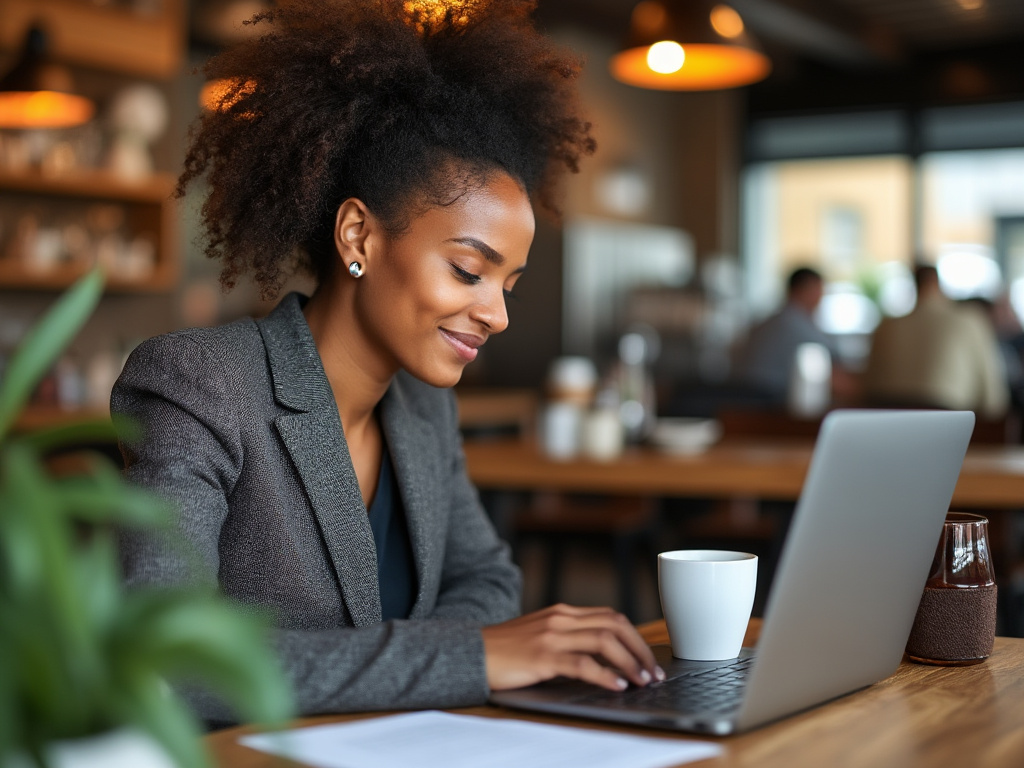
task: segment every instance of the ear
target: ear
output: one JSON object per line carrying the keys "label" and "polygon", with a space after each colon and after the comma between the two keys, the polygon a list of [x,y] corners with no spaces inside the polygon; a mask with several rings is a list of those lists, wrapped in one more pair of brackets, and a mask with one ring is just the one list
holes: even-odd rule
{"label": "ear", "polygon": [[342,268],[346,271],[353,262],[358,262],[365,271],[371,259],[373,249],[373,242],[380,230],[380,224],[362,201],[357,198],[348,198],[338,207],[334,232],[334,241],[336,249],[343,263]]}

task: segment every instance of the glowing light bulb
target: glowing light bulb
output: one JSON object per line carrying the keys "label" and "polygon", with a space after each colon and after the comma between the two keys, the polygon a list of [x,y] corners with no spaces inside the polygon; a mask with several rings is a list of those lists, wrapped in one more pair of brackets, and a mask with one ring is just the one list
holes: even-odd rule
{"label": "glowing light bulb", "polygon": [[650,46],[647,55],[647,63],[650,69],[661,74],[671,74],[680,70],[685,62],[685,52],[681,45],[673,41],[660,41]]}

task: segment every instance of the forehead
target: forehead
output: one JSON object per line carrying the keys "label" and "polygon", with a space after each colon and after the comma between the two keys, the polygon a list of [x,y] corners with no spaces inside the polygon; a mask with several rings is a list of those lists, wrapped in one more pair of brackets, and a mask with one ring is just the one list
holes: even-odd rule
{"label": "forehead", "polygon": [[535,220],[529,197],[520,183],[505,172],[493,172],[486,177],[468,186],[448,203],[430,205],[411,221],[409,227],[403,236],[419,236],[442,240],[473,238],[483,242],[506,257],[524,260],[534,234]]}

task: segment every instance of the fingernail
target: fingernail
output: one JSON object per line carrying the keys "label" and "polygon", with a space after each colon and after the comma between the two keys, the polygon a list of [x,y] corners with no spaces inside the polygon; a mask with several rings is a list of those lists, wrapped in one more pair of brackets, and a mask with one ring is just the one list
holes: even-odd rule
{"label": "fingernail", "polygon": [[651,682],[652,678],[651,674],[646,670],[642,670],[640,674],[640,678],[643,684],[645,685]]}
{"label": "fingernail", "polygon": [[666,680],[666,674],[660,666],[656,666],[654,672],[655,677],[659,682]]}
{"label": "fingernail", "polygon": [[622,678],[618,678],[616,681],[616,685],[619,690],[625,690],[628,686],[628,681]]}

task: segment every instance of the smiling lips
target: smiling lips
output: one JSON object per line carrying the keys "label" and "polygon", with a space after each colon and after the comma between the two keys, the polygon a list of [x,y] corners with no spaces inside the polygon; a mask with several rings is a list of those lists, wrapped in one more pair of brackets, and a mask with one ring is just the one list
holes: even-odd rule
{"label": "smiling lips", "polygon": [[462,333],[456,332],[441,328],[440,330],[442,335],[455,350],[459,357],[468,362],[474,361],[478,353],[478,349],[487,339],[474,334]]}

